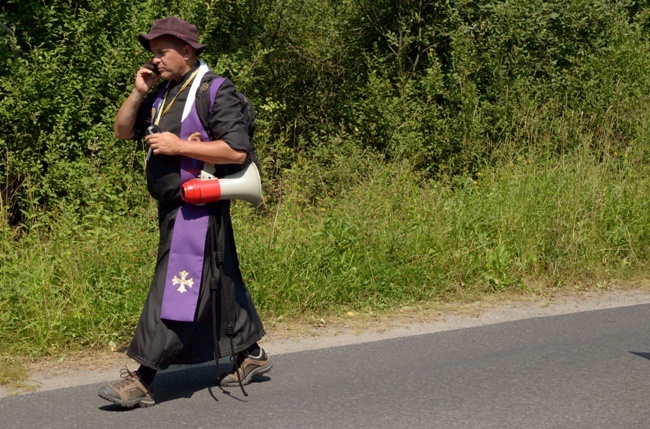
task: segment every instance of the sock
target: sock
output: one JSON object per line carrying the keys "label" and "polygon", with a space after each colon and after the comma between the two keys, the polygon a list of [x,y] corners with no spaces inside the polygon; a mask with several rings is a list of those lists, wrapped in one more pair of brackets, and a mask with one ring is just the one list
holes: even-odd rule
{"label": "sock", "polygon": [[261,355],[261,349],[257,342],[255,343],[247,349],[248,354],[253,357],[260,357]]}
{"label": "sock", "polygon": [[138,370],[137,370],[140,375],[143,382],[147,387],[151,387],[155,376],[156,376],[157,370],[141,365]]}

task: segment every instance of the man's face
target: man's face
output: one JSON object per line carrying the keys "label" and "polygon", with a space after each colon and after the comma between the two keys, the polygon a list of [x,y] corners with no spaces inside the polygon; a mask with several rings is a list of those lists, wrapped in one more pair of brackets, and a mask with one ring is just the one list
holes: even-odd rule
{"label": "man's face", "polygon": [[150,48],[154,55],[153,62],[157,67],[161,78],[167,80],[179,80],[191,68],[187,61],[191,58],[192,48],[179,39],[169,36],[161,36],[150,41]]}

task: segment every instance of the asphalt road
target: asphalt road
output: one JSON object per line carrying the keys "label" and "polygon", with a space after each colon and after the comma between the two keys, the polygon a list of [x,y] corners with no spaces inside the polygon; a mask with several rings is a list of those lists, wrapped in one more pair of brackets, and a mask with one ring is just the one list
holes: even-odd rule
{"label": "asphalt road", "polygon": [[96,396],[101,384],[74,387],[0,399],[0,428],[34,429],[61,428],[148,428],[385,428],[557,428],[568,429],[625,428],[650,428],[650,305],[645,304],[557,316],[528,319],[491,325],[275,356],[273,370],[260,382],[247,386],[248,398],[237,388],[222,390],[211,386],[214,376],[213,365],[194,366],[161,373],[155,382],[157,405],[151,408],[125,411]]}

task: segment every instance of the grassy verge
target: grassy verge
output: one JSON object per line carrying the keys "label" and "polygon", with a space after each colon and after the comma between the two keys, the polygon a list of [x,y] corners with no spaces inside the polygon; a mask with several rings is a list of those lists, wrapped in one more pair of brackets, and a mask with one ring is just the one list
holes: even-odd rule
{"label": "grassy verge", "polygon": [[[645,277],[650,251],[650,174],[639,153],[596,159],[578,154],[551,161],[521,158],[498,168],[486,169],[475,176],[430,183],[413,172],[409,163],[385,164],[363,156],[334,158],[331,171],[348,171],[316,201],[305,199],[304,188],[318,168],[311,164],[285,175],[278,203],[259,212],[242,203],[235,204],[234,219],[243,272],[264,320],[270,323],[350,312],[387,311],[409,305],[425,306],[437,302],[469,301],[494,294],[539,294],[550,289],[578,286],[587,287],[621,277]],[[46,225],[34,221],[19,230],[3,227],[2,262],[0,269],[0,354],[4,356],[38,358],[83,349],[107,349],[125,345],[133,332],[152,275],[157,239],[154,204],[122,219],[79,218],[62,212]],[[4,363],[0,382],[19,376],[9,374]],[[323,179],[318,187],[333,182]]]}
{"label": "grassy verge", "polygon": [[549,163],[523,160],[495,169],[487,169],[474,178],[461,178],[448,183],[427,183],[413,174],[408,164],[374,166],[363,179],[344,188],[337,197],[323,200],[316,209],[300,201],[299,189],[290,189],[269,218],[247,217],[238,223],[246,272],[252,275],[250,284],[262,310],[270,317],[290,317],[302,314],[369,310],[422,302],[458,300],[503,291],[535,294],[536,289],[573,284],[590,285],[600,280],[642,272],[648,260],[648,237],[650,225],[648,193],[650,182],[642,169],[627,158],[614,156],[603,161],[573,156]]}

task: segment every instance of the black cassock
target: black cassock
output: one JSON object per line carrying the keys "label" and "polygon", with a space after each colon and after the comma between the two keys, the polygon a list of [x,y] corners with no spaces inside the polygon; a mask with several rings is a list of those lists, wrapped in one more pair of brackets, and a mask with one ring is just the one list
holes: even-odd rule
{"label": "black cassock", "polygon": [[[213,318],[210,287],[213,280],[221,274],[216,295],[217,323],[217,335],[219,347],[219,356],[231,355],[231,340],[226,331],[228,324],[233,325],[232,340],[235,353],[239,353],[261,339],[266,334],[249,292],[244,283],[240,272],[230,214],[230,201],[222,201],[210,204],[210,217],[201,288],[194,322],[183,322],[160,320],[160,314],[175,217],[182,202],[180,198],[180,158],[175,156],[153,155],[147,165],[147,181],[150,194],[159,202],[158,207],[160,238],[155,272],[149,293],[127,355],[141,364],[160,371],[172,364],[190,364],[214,360]],[[226,80],[220,89],[208,121],[214,137],[225,141],[236,150],[249,150],[247,126],[242,118],[234,86],[230,81]],[[164,131],[180,134],[180,119],[188,91],[179,94],[168,113],[161,118],[158,126]],[[141,105],[136,124],[136,138],[141,138],[150,122],[153,101],[158,91],[154,90]],[[217,177],[222,176],[241,166],[217,166]],[[216,271],[213,261],[218,249],[220,240],[223,260]],[[167,99],[172,99],[181,86],[182,82],[170,89]],[[199,95],[196,102],[202,102]],[[203,79],[209,80],[213,75]]]}

